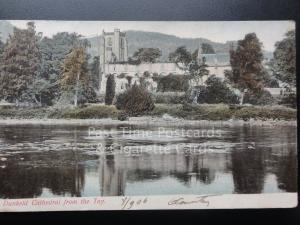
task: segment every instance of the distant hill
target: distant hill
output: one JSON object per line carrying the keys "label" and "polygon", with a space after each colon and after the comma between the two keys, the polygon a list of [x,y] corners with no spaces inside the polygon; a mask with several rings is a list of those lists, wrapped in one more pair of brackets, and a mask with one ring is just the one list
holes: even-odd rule
{"label": "distant hill", "polygon": [[[170,52],[174,51],[177,47],[182,46],[186,46],[188,50],[192,52],[198,48],[199,44],[206,43],[211,44],[215,51],[219,53],[228,53],[231,43],[235,43],[235,41],[229,41],[225,43],[219,43],[211,41],[207,39],[201,38],[181,38],[173,35],[169,35],[155,32],[135,31],[129,30],[131,31],[126,31],[127,38],[128,42],[128,48],[129,56],[132,56],[135,51],[140,48],[145,47],[157,47],[162,50],[162,54],[161,61],[166,61]],[[99,55],[99,50],[100,36],[96,37],[88,38],[89,42],[90,40],[91,46],[90,53],[92,56]]]}
{"label": "distant hill", "polygon": [[[192,52],[198,48],[199,44],[206,43],[211,44],[214,49],[217,53],[228,53],[231,44],[237,41],[227,41],[226,43],[222,43],[214,42],[204,38],[182,38],[172,35],[163,34],[163,33],[154,32],[136,31],[130,30],[126,31],[128,43],[129,56],[132,56],[135,51],[140,48],[145,47],[156,47],[162,49],[162,57],[159,59],[162,61],[167,61],[169,53],[173,51],[180,46],[186,46],[188,50]],[[13,25],[7,21],[0,21],[0,36],[2,41],[6,41],[8,37],[13,31]],[[100,37],[102,36],[96,36],[98,37],[87,38],[91,44],[91,48],[88,50],[92,57],[99,55],[99,51]],[[273,52],[264,52],[265,56],[272,59]]]}
{"label": "distant hill", "polygon": [[0,39],[4,42],[6,41],[9,36],[9,34],[13,33],[13,25],[7,21],[4,21],[0,20]]}

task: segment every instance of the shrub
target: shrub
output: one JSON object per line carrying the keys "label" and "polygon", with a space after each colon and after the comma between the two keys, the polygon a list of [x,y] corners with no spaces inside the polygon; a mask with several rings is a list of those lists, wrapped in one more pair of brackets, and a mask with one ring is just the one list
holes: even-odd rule
{"label": "shrub", "polygon": [[125,111],[129,115],[134,116],[141,115],[154,109],[154,103],[151,97],[151,96],[144,87],[136,85],[133,85],[132,87],[127,90],[123,93],[122,93],[117,96],[116,105],[117,108]]}
{"label": "shrub", "polygon": [[[205,103],[215,104],[218,103],[237,104],[239,101],[238,96],[228,87],[226,85],[222,80],[214,75],[211,75],[206,81],[206,85],[207,85],[206,89],[203,93],[205,101]],[[199,100],[197,101],[201,101],[201,97],[197,99]]]}
{"label": "shrub", "polygon": [[239,99],[237,95],[228,87],[226,85],[222,80],[214,75],[211,75],[206,81],[206,86],[199,86],[192,89],[186,92],[186,96],[187,102],[193,102],[194,99],[197,94],[197,103],[204,104],[202,103],[216,104],[220,103],[231,104],[235,104],[239,103]]}
{"label": "shrub", "polygon": [[244,103],[246,103],[256,105],[271,105],[275,103],[275,99],[273,97],[270,93],[269,91],[265,90],[262,90],[258,91],[255,92],[253,91],[246,92],[244,98]]}
{"label": "shrub", "polygon": [[284,94],[284,95],[280,100],[279,104],[294,108],[298,107],[297,106],[297,98],[296,93],[292,92],[290,93]]}
{"label": "shrub", "polygon": [[107,79],[106,88],[105,103],[106,105],[110,105],[114,102],[113,101],[115,94],[115,88],[116,84],[115,82],[114,75],[112,74],[110,74]]}

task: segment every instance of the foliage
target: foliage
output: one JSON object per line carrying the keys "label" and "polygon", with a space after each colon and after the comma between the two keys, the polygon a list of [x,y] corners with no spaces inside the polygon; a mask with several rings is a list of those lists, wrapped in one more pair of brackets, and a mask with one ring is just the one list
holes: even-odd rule
{"label": "foliage", "polygon": [[35,26],[33,22],[27,22],[27,29],[22,29],[14,28],[14,32],[12,36],[10,36],[4,49],[0,66],[0,97],[1,97],[11,102],[18,102],[24,94],[28,88],[29,84],[33,82],[38,75],[40,71],[40,67],[41,55],[37,44],[38,38],[35,31]]}
{"label": "foliage", "polygon": [[117,109],[120,109],[125,111],[128,115],[135,116],[141,115],[148,112],[153,110],[154,108],[154,103],[151,97],[151,96],[144,87],[136,85],[133,85],[132,87],[127,90],[123,93],[122,93],[117,96],[116,105]]}
{"label": "foliage", "polygon": [[295,92],[291,92],[284,94],[284,95],[280,100],[279,104],[294,108],[297,108],[297,96]]}
{"label": "foliage", "polygon": [[280,41],[275,44],[274,58],[273,63],[273,67],[274,73],[276,77],[277,78],[283,82],[286,83],[291,86],[294,87],[296,86],[296,49],[295,30],[290,30],[292,31],[287,32],[284,39]]}
{"label": "foliage", "polygon": [[297,116],[297,110],[285,107],[277,106],[243,106],[234,108],[230,108],[228,105],[222,104],[201,104],[197,105],[191,104],[182,104],[173,105],[163,104],[157,104],[152,112],[149,113],[150,115],[155,116],[161,116],[167,113],[168,114],[174,117],[187,119],[192,120],[217,120],[240,119],[246,121],[252,119],[264,120],[268,119],[279,120],[296,120]]}
{"label": "foliage", "polygon": [[[262,45],[257,37],[255,33],[248,33],[243,40],[239,40],[236,50],[232,49],[230,51],[230,62],[232,69],[231,71],[226,71],[225,74],[226,78],[230,81],[233,86],[239,89],[243,94],[247,90],[256,91],[262,88],[262,82],[264,70],[262,64],[263,56],[262,49]],[[241,102],[243,104],[243,96]]]}
{"label": "foliage", "polygon": [[88,46],[89,44],[88,42],[80,39],[81,36],[75,33],[60,32],[56,34],[51,38],[45,37],[44,36],[38,44],[42,55],[41,70],[40,78],[48,82],[49,84],[48,89],[43,90],[49,92],[49,98],[53,101],[61,96],[59,81],[63,78],[61,76],[63,73],[63,64],[65,59],[73,50],[77,46]]}
{"label": "foliage", "polygon": [[88,90],[89,81],[88,64],[86,50],[84,47],[75,47],[69,55],[68,54],[65,60],[64,59],[63,72],[62,77],[60,81],[61,90],[72,93],[74,96],[74,104],[76,107],[78,103],[78,99]]}
{"label": "foliage", "polygon": [[157,78],[157,91],[162,92],[183,91],[185,91],[188,89],[189,85],[189,77],[185,75],[180,75],[170,74],[166,76],[161,76]]}
{"label": "foliage", "polygon": [[202,62],[198,62],[196,59],[195,61],[191,61],[193,62],[189,65],[189,69],[190,77],[197,83],[195,84],[199,84],[199,82],[204,76],[208,76],[209,74],[209,70],[207,70],[207,63],[206,65],[205,60]]}
{"label": "foliage", "polygon": [[157,48],[139,48],[133,55],[133,60],[137,60],[140,63],[144,62],[149,63],[155,63],[157,60],[161,55],[161,50]]}
{"label": "foliage", "polygon": [[94,89],[99,90],[100,86],[100,63],[99,56],[95,56],[93,59],[92,63],[90,65],[90,74],[91,72],[90,87],[91,85]]}
{"label": "foliage", "polygon": [[180,46],[173,52],[169,54],[169,60],[174,63],[180,68],[186,72],[189,72],[190,76],[189,78],[193,79],[196,83],[197,84],[199,83],[200,79],[201,79],[205,76],[209,75],[209,71],[207,70],[207,66],[205,60],[203,60],[199,61],[197,57],[198,53],[198,49],[192,54],[187,50],[185,46]]}
{"label": "foliage", "polygon": [[219,78],[214,75],[211,75],[206,81],[206,85],[207,85],[205,89],[198,97],[198,103],[208,103],[212,104],[219,103],[232,104],[236,104],[240,101],[237,95]]}
{"label": "foliage", "polygon": [[1,35],[0,37],[0,58],[1,60],[1,56],[4,50],[4,44],[1,39]]}
{"label": "foliage", "polygon": [[255,105],[271,105],[275,103],[275,99],[272,96],[269,91],[263,89],[258,91],[253,92],[249,91],[245,93],[244,102],[245,103],[247,103]]}
{"label": "foliage", "polygon": [[176,63],[177,66],[182,67],[180,64],[181,64],[185,67],[182,69],[186,70],[188,65],[191,63],[192,59],[192,54],[187,50],[185,46],[179,46],[175,51],[170,53],[169,56],[169,60],[172,62]]}
{"label": "foliage", "polygon": [[270,75],[269,71],[265,71],[265,72],[263,76],[263,85],[264,87],[273,88],[279,88],[279,83],[277,79]]}
{"label": "foliage", "polygon": [[107,105],[111,105],[113,102],[115,95],[115,85],[116,87],[115,79],[113,74],[109,74],[111,75],[108,75],[106,86],[106,87],[105,104]]}

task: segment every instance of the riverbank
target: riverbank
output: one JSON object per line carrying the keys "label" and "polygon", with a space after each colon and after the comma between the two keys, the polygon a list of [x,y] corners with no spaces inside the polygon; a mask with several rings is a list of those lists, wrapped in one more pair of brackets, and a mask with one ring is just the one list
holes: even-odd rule
{"label": "riverbank", "polygon": [[[268,123],[273,122],[278,123],[279,121],[290,122],[297,121],[297,111],[298,110],[281,106],[232,106],[221,104],[203,104],[199,105],[185,104],[156,104],[154,110],[140,117],[128,118],[125,122],[132,121],[130,122],[136,121],[148,123],[165,122],[171,122],[169,121],[184,123],[187,121],[191,121],[191,123],[197,123],[203,121],[216,121],[217,123],[221,121],[238,121],[238,123],[260,123],[264,121]],[[50,120],[51,121],[59,120],[66,121],[78,120],[80,123],[86,120],[98,121],[100,119],[109,119],[112,121],[118,121],[118,118],[122,111],[116,109],[115,106],[97,105],[93,105],[82,108],[56,108],[50,107],[46,108],[26,109],[5,108],[0,110],[0,117],[1,121],[15,120],[46,121]]]}
{"label": "riverbank", "polygon": [[290,126],[297,127],[297,120],[284,121],[286,120],[257,120],[251,119],[246,121],[234,119],[213,121],[209,120],[190,120],[175,118],[168,115],[164,115],[163,117],[152,117],[148,116],[136,117],[130,117],[127,121],[122,121],[115,119],[108,118],[100,119],[0,119],[0,125],[52,125],[50,126],[59,125],[91,126],[120,125],[126,125],[149,126],[153,126],[180,127],[184,127],[189,126],[189,127],[212,126],[217,127],[248,126],[252,126],[275,127]]}

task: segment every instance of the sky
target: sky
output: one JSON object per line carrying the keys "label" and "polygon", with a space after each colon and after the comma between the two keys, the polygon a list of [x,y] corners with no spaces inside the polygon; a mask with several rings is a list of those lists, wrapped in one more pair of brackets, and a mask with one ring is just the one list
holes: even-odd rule
{"label": "sky", "polygon": [[[156,32],[187,38],[205,38],[215,42],[225,43],[227,41],[238,40],[243,39],[246,33],[255,32],[262,43],[265,51],[273,51],[276,42],[284,38],[284,34],[288,31],[295,28],[295,23],[292,21],[235,21],[193,22],[187,21],[181,22],[159,21],[155,22],[151,21],[37,21],[35,23],[37,32],[42,32],[44,36],[50,37],[57,32],[76,32],[84,36],[89,37],[100,35],[104,29],[107,32],[112,31],[118,27],[121,31],[136,30]],[[28,21],[11,20],[10,22],[15,26],[21,28],[25,28]]]}

